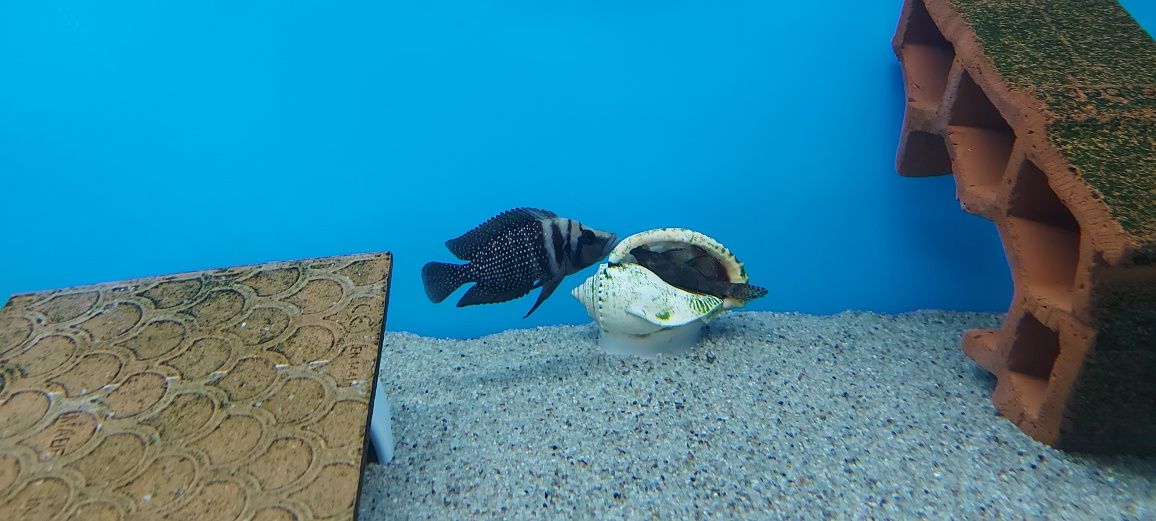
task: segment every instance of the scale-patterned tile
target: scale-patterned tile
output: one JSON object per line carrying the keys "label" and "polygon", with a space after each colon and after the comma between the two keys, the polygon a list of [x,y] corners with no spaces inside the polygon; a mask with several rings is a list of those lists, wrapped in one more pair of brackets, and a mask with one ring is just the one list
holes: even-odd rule
{"label": "scale-patterned tile", "polygon": [[35,521],[59,519],[189,519],[198,521],[248,519],[338,520],[355,518],[366,429],[392,270],[392,255],[382,253],[257,265],[103,284],[14,296],[0,312],[0,519]]}

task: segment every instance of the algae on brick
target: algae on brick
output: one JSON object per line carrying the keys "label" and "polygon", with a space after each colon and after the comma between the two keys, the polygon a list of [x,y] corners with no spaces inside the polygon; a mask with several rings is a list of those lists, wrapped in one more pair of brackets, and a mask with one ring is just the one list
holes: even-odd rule
{"label": "algae on brick", "polygon": [[1026,0],[1013,2],[989,0],[949,0],[972,30],[1001,77],[1013,88],[1035,97],[1049,114],[1048,137],[1092,190],[1099,195],[1108,210],[1141,249],[1137,262],[1156,258],[1156,133],[1156,43],[1115,0]]}

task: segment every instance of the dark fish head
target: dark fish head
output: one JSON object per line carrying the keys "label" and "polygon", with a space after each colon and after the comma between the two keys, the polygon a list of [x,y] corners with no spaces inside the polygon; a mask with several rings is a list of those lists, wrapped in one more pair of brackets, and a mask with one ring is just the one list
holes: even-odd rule
{"label": "dark fish head", "polygon": [[617,243],[617,236],[613,233],[587,228],[583,228],[572,260],[575,270],[581,270],[598,262],[607,256]]}

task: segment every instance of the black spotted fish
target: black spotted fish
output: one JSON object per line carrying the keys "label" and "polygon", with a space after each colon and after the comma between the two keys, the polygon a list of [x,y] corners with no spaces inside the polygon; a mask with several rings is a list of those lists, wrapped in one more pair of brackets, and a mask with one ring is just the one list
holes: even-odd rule
{"label": "black spotted fish", "polygon": [[564,278],[593,264],[607,256],[617,241],[615,234],[589,228],[577,221],[541,209],[517,208],[499,214],[458,238],[446,241],[445,245],[456,257],[470,262],[463,264],[429,262],[422,268],[422,278],[427,296],[435,303],[442,301],[464,284],[475,283],[457,303],[458,307],[473,305],[506,302],[525,295],[535,288],[541,288],[537,300],[524,318],[533,313],[556,289]]}

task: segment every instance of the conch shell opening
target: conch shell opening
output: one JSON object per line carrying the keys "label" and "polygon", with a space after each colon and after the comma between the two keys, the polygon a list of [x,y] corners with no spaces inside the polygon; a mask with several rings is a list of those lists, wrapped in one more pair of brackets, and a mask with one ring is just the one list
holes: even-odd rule
{"label": "conch shell opening", "polygon": [[[713,239],[701,233],[681,228],[664,228],[639,233],[626,238],[613,249],[606,263],[600,265],[595,273],[571,292],[583,305],[600,328],[599,344],[609,353],[652,356],[662,353],[672,354],[686,351],[700,339],[703,326],[723,311],[744,305],[746,301],[721,293],[717,295],[683,289],[677,286],[725,287],[748,282],[745,268],[729,250]],[[643,264],[647,264],[668,275],[669,282]],[[678,284],[680,279],[696,279],[688,284]],[[634,254],[648,258],[646,263]]]}

